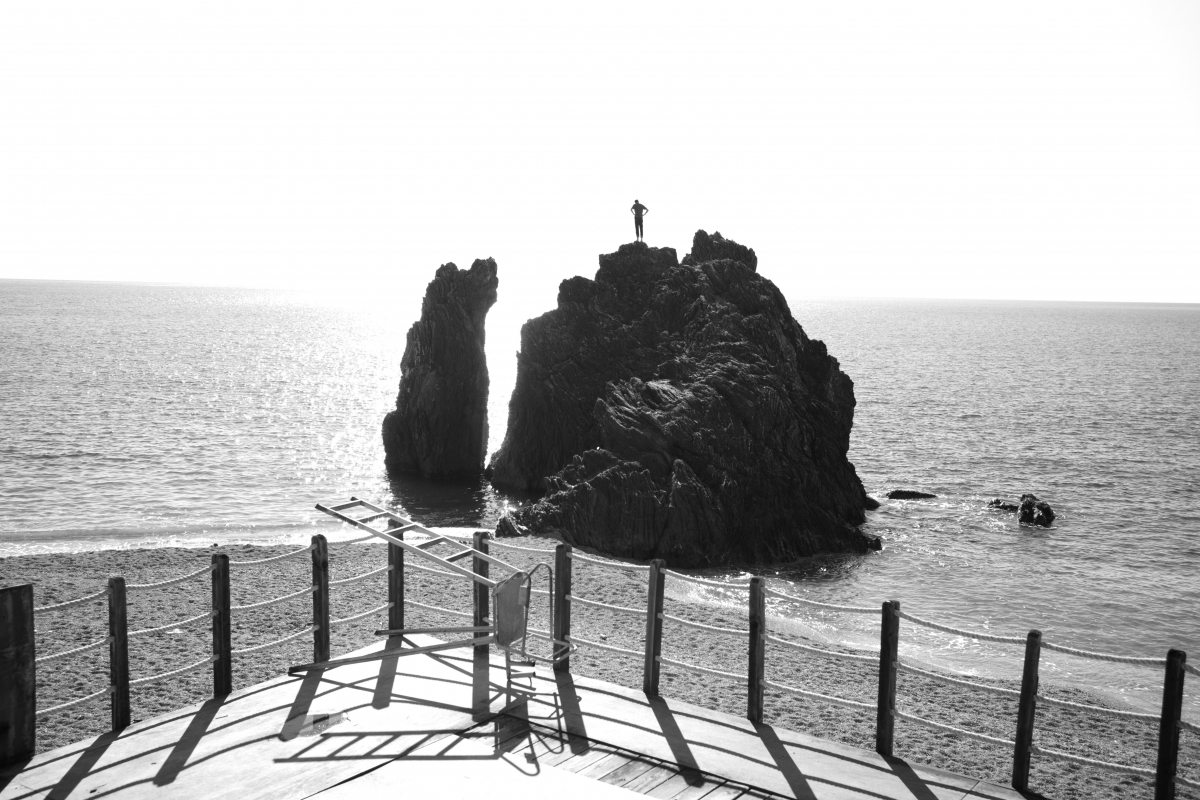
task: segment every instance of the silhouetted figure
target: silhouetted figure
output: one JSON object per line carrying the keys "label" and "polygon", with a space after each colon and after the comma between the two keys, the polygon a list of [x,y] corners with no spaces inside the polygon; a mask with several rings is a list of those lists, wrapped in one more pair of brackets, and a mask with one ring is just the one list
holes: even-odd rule
{"label": "silhouetted figure", "polygon": [[648,213],[648,208],[643,205],[636,199],[630,211],[634,214],[635,220],[635,231],[637,240],[641,241],[643,237],[643,216]]}

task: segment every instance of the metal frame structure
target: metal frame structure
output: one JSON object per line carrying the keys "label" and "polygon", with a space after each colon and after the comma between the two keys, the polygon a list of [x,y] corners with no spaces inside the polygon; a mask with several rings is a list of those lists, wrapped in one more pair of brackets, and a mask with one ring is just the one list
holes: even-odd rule
{"label": "metal frame structure", "polygon": [[[542,561],[526,572],[483,551],[437,533],[408,518],[356,497],[348,501],[330,506],[318,503],[317,509],[436,565],[445,570],[487,588],[491,596],[492,619],[490,625],[378,630],[375,635],[389,637],[413,634],[473,634],[471,638],[406,649],[390,649],[365,655],[310,663],[291,667],[288,674],[294,674],[389,658],[469,647],[480,647],[494,644],[505,652],[509,678],[514,655],[530,666],[535,662],[555,663],[567,657],[575,648],[565,642],[557,643],[565,648],[555,659],[527,653],[528,623],[533,574],[544,567],[553,586],[553,568]],[[512,574],[499,581],[454,563],[467,557],[510,570]],[[447,557],[436,556],[428,550],[438,544],[450,544],[461,549]],[[409,532],[420,533],[429,540],[415,545],[398,535]],[[391,527],[386,530],[371,527],[370,523],[385,519]],[[354,517],[347,513],[352,509],[361,509],[369,512],[365,517]],[[551,592],[551,617],[555,614]]]}

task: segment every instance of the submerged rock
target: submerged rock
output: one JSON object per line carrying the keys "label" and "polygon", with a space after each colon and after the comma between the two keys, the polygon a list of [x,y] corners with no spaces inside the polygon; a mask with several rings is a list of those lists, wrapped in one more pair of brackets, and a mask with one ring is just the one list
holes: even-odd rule
{"label": "submerged rock", "polygon": [[1009,512],[1014,512],[1018,510],[1020,504],[1011,503],[999,498],[995,498],[988,503],[988,507],[999,510]]}
{"label": "submerged rock", "polygon": [[735,562],[779,562],[824,552],[865,551],[872,543],[854,527],[865,520],[866,493],[847,455],[855,402],[852,383],[820,341],[808,339],[774,284],[757,274],[753,250],[701,230],[681,265],[674,250],[632,243],[602,257],[594,280],[573,277],[560,284],[557,309],[525,323],[505,442],[489,466],[497,487],[546,492],[541,500],[516,512],[499,530],[545,533],[613,555],[638,558],[663,557],[676,567]]}
{"label": "submerged rock", "polygon": [[887,499],[900,500],[925,499],[934,499],[938,495],[912,490],[897,489],[889,491],[886,495]]}
{"label": "submerged rock", "polygon": [[408,331],[395,410],[384,416],[382,432],[389,473],[415,474],[428,478],[450,478],[476,476],[482,472],[488,438],[487,407],[489,380],[484,349],[486,315],[497,299],[497,267],[494,259],[476,260],[469,270],[459,270],[453,262],[442,265],[426,289],[421,317]]}

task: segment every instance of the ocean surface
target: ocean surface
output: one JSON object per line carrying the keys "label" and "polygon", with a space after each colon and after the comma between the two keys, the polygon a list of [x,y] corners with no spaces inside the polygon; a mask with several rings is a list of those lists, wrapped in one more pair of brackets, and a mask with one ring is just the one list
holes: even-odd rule
{"label": "ocean surface", "polygon": [[[855,383],[857,406],[850,456],[870,494],[879,498],[892,487],[936,492],[937,500],[885,503],[869,515],[866,532],[883,537],[885,550],[865,556],[820,558],[764,571],[776,587],[819,601],[872,606],[896,598],[908,612],[948,625],[1013,637],[1038,627],[1047,640],[1086,650],[1160,658],[1173,646],[1200,657],[1200,306],[994,301],[788,300],[808,335],[822,339]],[[213,542],[300,543],[319,530],[334,539],[350,536],[313,509],[314,503],[355,494],[393,504],[430,526],[485,527],[526,498],[500,495],[484,484],[431,484],[415,480],[389,481],[384,471],[379,422],[395,399],[405,332],[413,320],[364,311],[361,298],[268,290],[109,283],[0,281],[0,556],[120,547],[205,546]],[[903,623],[901,654],[968,674],[1019,677],[1022,648],[942,634]],[[1043,678],[1089,687],[1152,710],[1161,702],[1161,671],[1043,652]],[[807,635],[870,649],[878,646],[878,617],[823,613],[784,604],[775,610]],[[516,367],[510,349],[497,352],[489,340],[491,451],[502,441]],[[989,498],[1017,496],[1032,491],[1052,504],[1059,517],[1050,530],[1021,527],[1012,515],[987,510]],[[693,603],[730,603],[733,592],[702,590],[674,598]],[[1186,716],[1200,717],[1200,681],[1190,678]]]}

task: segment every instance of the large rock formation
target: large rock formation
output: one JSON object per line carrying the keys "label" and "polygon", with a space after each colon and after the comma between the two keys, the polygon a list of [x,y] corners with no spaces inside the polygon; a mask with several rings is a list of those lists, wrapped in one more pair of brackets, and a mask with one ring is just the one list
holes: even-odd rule
{"label": "large rock formation", "polygon": [[441,266],[426,289],[420,320],[410,328],[401,365],[401,378],[395,410],[386,415],[382,425],[387,468],[390,473],[410,473],[429,478],[449,478],[475,476],[482,472],[488,438],[487,408],[489,381],[484,350],[486,314],[497,299],[497,267],[494,259],[476,260],[469,270],[459,270],[453,262]]}
{"label": "large rock formation", "polygon": [[820,341],[810,340],[793,317],[780,291],[757,273],[754,251],[702,230],[696,234],[692,252],[680,265],[674,250],[633,243],[601,258],[595,280],[577,277],[561,282],[557,308],[525,324],[505,442],[489,466],[495,486],[547,493],[500,524],[501,533],[522,530],[557,534],[568,542],[634,558],[663,557],[676,567],[735,562],[777,562],[830,551],[865,551],[871,542],[854,527],[864,521],[865,491],[847,455],[855,401],[852,384]]}

